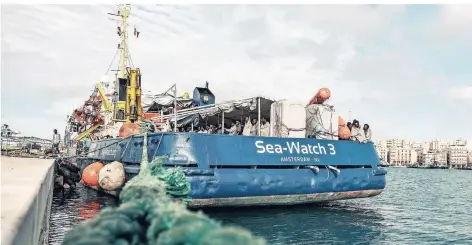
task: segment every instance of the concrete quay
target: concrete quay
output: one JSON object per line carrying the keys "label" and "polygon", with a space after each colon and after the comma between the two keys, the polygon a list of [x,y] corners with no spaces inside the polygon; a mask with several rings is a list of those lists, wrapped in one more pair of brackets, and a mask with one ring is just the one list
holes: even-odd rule
{"label": "concrete quay", "polygon": [[24,158],[18,158],[1,156],[1,240],[1,244],[6,245],[28,245],[47,244],[48,240],[48,232],[50,212],[54,185],[54,160],[50,159]]}

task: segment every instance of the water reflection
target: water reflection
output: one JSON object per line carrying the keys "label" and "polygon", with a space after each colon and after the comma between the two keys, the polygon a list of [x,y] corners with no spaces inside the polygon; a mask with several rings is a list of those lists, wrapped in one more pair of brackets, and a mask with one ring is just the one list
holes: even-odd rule
{"label": "water reflection", "polygon": [[[213,218],[221,220],[223,223],[236,225],[244,227],[259,235],[264,237],[272,244],[315,244],[319,243],[330,244],[377,244],[383,239],[384,219],[381,213],[376,211],[371,207],[353,202],[338,202],[325,204],[272,207],[263,207],[204,209],[203,211]],[[74,190],[58,190],[54,194],[51,217],[51,223],[49,236],[50,240],[49,244],[60,244],[66,232],[70,230],[74,225],[94,217],[105,207],[116,206],[118,202],[116,198],[81,186]]]}
{"label": "water reflection", "polygon": [[[471,171],[441,170],[391,169],[388,175],[387,188],[381,195],[371,198],[341,201],[318,205],[288,206],[283,207],[210,209],[204,210],[209,215],[226,223],[238,225],[249,229],[256,234],[263,236],[272,244],[401,244],[472,244],[472,231],[470,227],[472,204],[472,188],[466,188],[472,186]],[[50,237],[50,244],[60,244],[65,233],[74,225],[95,216],[100,209],[117,204],[117,199],[111,196],[98,193],[94,190],[78,186],[78,190],[58,192],[54,194],[51,218]]]}
{"label": "water reflection", "polygon": [[78,215],[81,220],[88,220],[93,218],[100,212],[101,208],[100,204],[98,202],[94,201],[90,203],[85,203],[78,206]]}
{"label": "water reflection", "polygon": [[220,220],[224,223],[235,224],[249,229],[256,234],[264,237],[272,244],[315,244],[319,243],[328,244],[376,244],[383,240],[383,224],[384,218],[380,213],[372,209],[353,204],[345,203],[331,203],[329,204],[305,205],[286,207],[248,208],[228,209],[208,209],[203,211],[210,216]]}
{"label": "water reflection", "polygon": [[92,218],[104,208],[117,205],[117,199],[113,197],[82,186],[79,184],[75,190],[65,190],[55,189],[52,204],[49,234],[49,244],[54,245],[60,245],[65,234],[68,231],[76,224]]}

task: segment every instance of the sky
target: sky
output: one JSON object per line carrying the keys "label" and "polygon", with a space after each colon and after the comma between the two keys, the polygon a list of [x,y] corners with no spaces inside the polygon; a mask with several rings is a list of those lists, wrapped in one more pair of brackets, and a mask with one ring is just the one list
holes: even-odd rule
{"label": "sky", "polygon": [[[182,94],[208,81],[217,101],[245,98],[260,95],[274,99],[295,99],[308,102],[320,87],[328,87],[332,94],[330,102],[344,119],[356,119],[371,126],[374,140],[397,138],[420,141],[435,139],[452,140],[459,138],[472,139],[472,5],[219,5],[132,5],[130,27],[135,27],[141,32],[138,39],[130,37],[130,51],[134,66],[141,68],[144,93],[161,93],[177,82],[178,93]],[[119,39],[116,33],[116,22],[111,20],[107,12],[116,12],[116,5],[1,5],[1,121],[25,135],[51,138],[54,127],[63,132],[66,116],[88,98],[95,83],[105,75],[115,53]]]}

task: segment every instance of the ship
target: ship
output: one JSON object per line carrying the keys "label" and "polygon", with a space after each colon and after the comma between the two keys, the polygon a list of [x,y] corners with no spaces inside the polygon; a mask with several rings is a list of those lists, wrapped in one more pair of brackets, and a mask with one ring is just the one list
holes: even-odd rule
{"label": "ship", "polygon": [[[378,196],[385,188],[387,171],[380,166],[381,162],[372,142],[359,142],[341,137],[338,130],[347,128],[332,106],[319,99],[319,91],[308,104],[292,100],[275,100],[262,96],[216,103],[216,98],[206,81],[204,86],[194,88],[192,97],[189,93],[177,97],[176,85],[161,94],[144,96],[141,91],[141,74],[139,69],[127,66],[127,21],[130,11],[130,5],[119,5],[119,10],[113,14],[121,19],[121,25],[117,27],[121,41],[118,49],[122,52],[119,71],[111,91],[107,92],[103,83],[97,83],[94,93],[82,108],[76,109],[71,117],[90,125],[78,133],[76,122],[69,123],[66,132],[71,140],[67,144],[72,148],[80,149],[81,157],[77,157],[76,163],[83,171],[96,162],[106,165],[113,162],[123,164],[126,182],[139,173],[145,135],[138,133],[123,135],[128,126],[144,120],[152,122],[156,131],[147,135],[147,149],[149,161],[157,157],[165,157],[164,168],[182,168],[191,187],[188,206],[192,208],[271,205],[289,205]],[[225,134],[225,124],[249,124],[252,119],[256,122],[252,127],[256,133],[246,134]],[[119,195],[120,189],[106,191],[98,185],[84,185],[114,195]],[[221,125],[219,132],[207,132],[208,125]],[[85,112],[87,107],[97,108],[95,112]],[[271,123],[261,124],[263,118]]]}
{"label": "ship", "polygon": [[382,159],[380,159],[380,163],[379,166],[382,167],[389,167],[390,165],[390,163],[389,162]]}

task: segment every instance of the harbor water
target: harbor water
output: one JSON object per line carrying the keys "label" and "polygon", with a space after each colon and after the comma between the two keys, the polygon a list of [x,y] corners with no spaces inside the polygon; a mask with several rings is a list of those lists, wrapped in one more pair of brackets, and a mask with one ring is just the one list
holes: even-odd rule
{"label": "harbor water", "polygon": [[[225,223],[242,226],[267,239],[270,244],[432,244],[472,244],[472,171],[428,169],[388,168],[387,187],[381,195],[371,198],[340,201],[324,204],[266,208],[258,208],[220,209],[204,210],[208,215]],[[73,225],[88,219],[105,207],[117,205],[116,198],[82,187],[72,191],[57,192],[54,194],[49,237],[50,244],[60,244],[64,235]]]}

